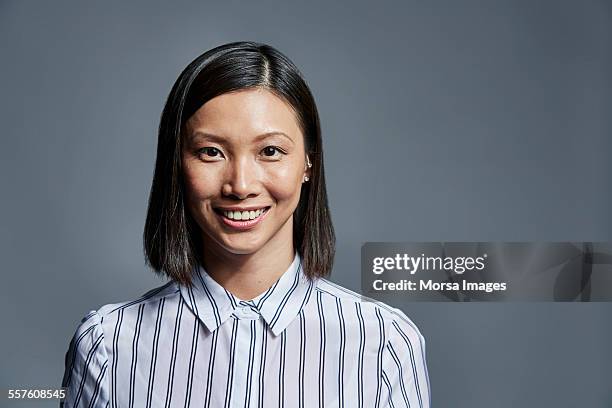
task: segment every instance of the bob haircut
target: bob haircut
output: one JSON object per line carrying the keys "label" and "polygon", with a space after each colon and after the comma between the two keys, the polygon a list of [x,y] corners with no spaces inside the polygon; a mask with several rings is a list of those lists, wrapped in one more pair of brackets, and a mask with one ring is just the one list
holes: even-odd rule
{"label": "bob haircut", "polygon": [[206,102],[224,93],[257,87],[267,89],[288,103],[294,110],[304,138],[304,147],[312,162],[310,182],[302,184],[300,199],[293,216],[294,224],[293,238],[294,246],[301,256],[305,275],[310,279],[327,276],[331,272],[335,250],[335,236],[328,205],[324,174],[322,142],[319,117],[313,96],[297,67],[284,55],[269,45],[252,42],[233,42],[212,49],[199,56],[184,69],[174,84],[162,112],[159,128],[156,162],[143,237],[146,262],[154,271],[186,286],[192,286],[192,274],[195,267],[202,264],[202,241],[200,228],[186,208],[182,170],[182,154],[183,132],[186,121]]}

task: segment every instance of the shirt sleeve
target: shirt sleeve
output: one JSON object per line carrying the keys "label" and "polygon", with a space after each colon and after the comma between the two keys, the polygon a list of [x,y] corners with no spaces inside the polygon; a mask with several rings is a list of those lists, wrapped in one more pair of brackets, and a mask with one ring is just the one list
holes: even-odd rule
{"label": "shirt sleeve", "polygon": [[62,387],[66,387],[65,399],[60,403],[60,408],[87,407],[92,408],[105,407],[108,402],[108,359],[104,342],[104,335],[99,314],[92,310],[83,318],[72,339],[65,357],[65,370],[62,382]]}
{"label": "shirt sleeve", "polygon": [[399,309],[394,309],[396,314],[390,325],[385,348],[383,352],[382,371],[382,378],[384,394],[381,403],[387,407],[410,407],[429,408],[431,403],[428,371],[426,364],[425,340],[416,325]]}

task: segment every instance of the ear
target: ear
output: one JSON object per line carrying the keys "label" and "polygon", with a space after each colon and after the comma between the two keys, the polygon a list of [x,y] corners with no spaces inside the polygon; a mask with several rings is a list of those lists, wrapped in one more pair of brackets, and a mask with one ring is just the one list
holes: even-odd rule
{"label": "ear", "polygon": [[311,177],[311,170],[312,164],[308,155],[306,155],[306,159],[304,169],[303,182],[307,182]]}

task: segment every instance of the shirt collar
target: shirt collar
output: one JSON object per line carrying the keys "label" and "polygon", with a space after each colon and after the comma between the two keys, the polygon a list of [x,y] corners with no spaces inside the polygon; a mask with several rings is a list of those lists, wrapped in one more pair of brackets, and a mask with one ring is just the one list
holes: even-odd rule
{"label": "shirt collar", "polygon": [[289,267],[277,281],[267,290],[252,300],[244,301],[236,297],[213,279],[202,266],[198,266],[195,270],[192,288],[180,284],[180,292],[189,307],[212,333],[228,319],[237,308],[247,306],[261,315],[275,335],[279,335],[297,316],[307,302],[315,284],[304,275],[300,256],[296,253],[293,261]]}

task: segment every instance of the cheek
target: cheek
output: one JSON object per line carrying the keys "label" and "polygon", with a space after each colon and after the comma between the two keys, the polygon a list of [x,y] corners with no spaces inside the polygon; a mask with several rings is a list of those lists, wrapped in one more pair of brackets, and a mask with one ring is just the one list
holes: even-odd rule
{"label": "cheek", "polygon": [[214,194],[215,188],[216,187],[212,181],[215,178],[206,177],[200,172],[194,171],[188,168],[184,173],[184,183],[187,197],[191,201],[199,201],[209,197]]}
{"label": "cheek", "polygon": [[299,171],[299,169],[291,168],[281,168],[269,173],[267,179],[268,192],[278,200],[298,200],[301,187],[301,179],[302,175]]}

